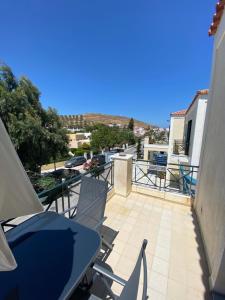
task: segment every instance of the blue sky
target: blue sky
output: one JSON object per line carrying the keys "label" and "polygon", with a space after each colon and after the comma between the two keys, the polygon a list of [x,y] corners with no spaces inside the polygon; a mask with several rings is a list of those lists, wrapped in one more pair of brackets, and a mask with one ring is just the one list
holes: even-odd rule
{"label": "blue sky", "polygon": [[196,90],[208,88],[210,80],[213,38],[209,38],[207,33],[215,8],[216,0],[173,0],[167,1],[149,0],[21,0],[0,1],[1,16],[0,21],[0,59],[12,68],[16,76],[27,75],[42,93],[41,100],[44,107],[52,106],[56,108],[60,114],[78,114],[88,112],[97,112],[129,116],[162,126],[167,126],[170,112],[186,108],[193,98]]}

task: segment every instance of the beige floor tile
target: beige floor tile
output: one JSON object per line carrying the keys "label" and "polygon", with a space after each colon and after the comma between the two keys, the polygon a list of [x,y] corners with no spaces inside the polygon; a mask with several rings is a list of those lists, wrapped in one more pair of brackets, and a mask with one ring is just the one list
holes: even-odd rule
{"label": "beige floor tile", "polygon": [[112,251],[106,261],[106,263],[110,265],[113,270],[114,270],[114,269],[116,266],[121,256],[120,254],[114,251]]}
{"label": "beige floor tile", "polygon": [[168,276],[169,268],[169,263],[168,263],[164,260],[161,259],[157,257],[154,257],[152,265],[152,270],[164,276]]}
{"label": "beige floor tile", "polygon": [[148,290],[148,294],[149,300],[166,300],[166,296],[150,288]]}
{"label": "beige floor tile", "polygon": [[125,221],[127,220],[125,218],[123,226],[121,227],[121,231],[131,232],[132,231],[134,226],[131,224]]}
{"label": "beige floor tile", "polygon": [[118,240],[124,243],[126,243],[129,238],[129,233],[126,231],[120,230],[117,236],[116,237],[116,242]]}
{"label": "beige floor tile", "polygon": [[127,256],[121,256],[117,263],[116,267],[115,268],[116,273],[123,274],[129,276],[130,276],[134,268],[135,264],[136,261],[134,260],[129,259]]}
{"label": "beige floor tile", "polygon": [[140,252],[140,248],[139,247],[135,247],[129,244],[126,244],[126,245],[122,253],[122,256],[126,256],[127,257],[133,261],[136,261],[139,253]]}
{"label": "beige floor tile", "polygon": [[123,251],[126,245],[126,244],[118,240],[119,241],[116,241],[113,247],[113,251],[117,253],[122,254]]}
{"label": "beige floor tile", "polygon": [[[198,291],[205,291],[205,286],[203,280],[204,280],[202,276],[189,271],[187,271],[187,286],[190,288],[192,288]],[[207,280],[207,278],[204,279]]]}
{"label": "beige floor tile", "polygon": [[[105,225],[119,232],[114,241],[114,249],[106,261],[112,268],[114,273],[126,279],[128,279],[133,269],[144,238],[148,239],[148,244],[146,250],[148,277],[149,299],[166,300],[205,300],[203,296],[207,289],[202,281],[203,267],[200,263],[201,250],[196,240],[196,233],[193,224],[193,218],[191,214],[190,208],[175,204],[169,203],[150,197],[139,194],[131,193],[127,199],[117,196],[112,197],[107,205],[106,211],[107,219]],[[119,294],[121,287],[114,286],[115,289]],[[107,235],[107,229],[103,233]],[[143,282],[142,276],[139,282]]]}
{"label": "beige floor tile", "polygon": [[153,271],[151,272],[150,273],[149,284],[149,288],[150,288],[161,294],[166,295],[167,291],[167,281],[168,281],[167,277],[163,276],[160,274]]}
{"label": "beige floor tile", "polygon": [[188,288],[187,286],[186,291],[186,300],[206,300],[210,299],[210,295],[207,299],[206,296],[206,292],[204,291],[200,291],[193,288]]}
{"label": "beige floor tile", "polygon": [[186,285],[187,281],[187,272],[185,268],[186,267],[179,267],[176,265],[170,265],[169,268],[169,279],[175,280],[176,281],[182,284]]}
{"label": "beige floor tile", "polygon": [[134,225],[136,222],[137,221],[136,218],[130,216],[126,218],[126,222],[130,224],[130,225]]}
{"label": "beige floor tile", "polygon": [[170,257],[170,249],[168,248],[162,247],[158,245],[156,247],[155,254],[158,258],[162,259],[168,262]]}
{"label": "beige floor tile", "polygon": [[182,284],[179,282],[169,279],[168,282],[167,296],[167,300],[184,300],[186,297],[186,286]]}

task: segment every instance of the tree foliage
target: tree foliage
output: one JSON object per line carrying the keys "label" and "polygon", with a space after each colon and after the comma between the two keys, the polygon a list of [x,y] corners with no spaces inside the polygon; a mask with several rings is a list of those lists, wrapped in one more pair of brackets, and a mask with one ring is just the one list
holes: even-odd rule
{"label": "tree foliage", "polygon": [[138,160],[141,156],[141,138],[138,138],[137,145],[137,151],[136,149],[137,153],[137,158]]}
{"label": "tree foliage", "polygon": [[168,142],[168,136],[166,131],[162,131],[155,129],[150,129],[147,133],[146,135],[149,137],[149,144],[157,144],[155,143],[163,144]]}
{"label": "tree foliage", "polygon": [[129,130],[133,131],[134,129],[134,120],[132,117],[129,121],[128,128]]}
{"label": "tree foliage", "polygon": [[5,65],[0,65],[0,116],[8,132],[20,158],[25,168],[29,170],[36,171],[40,170],[40,166],[46,163],[51,159],[56,159],[58,155],[64,155],[68,151],[67,146],[68,140],[57,113],[54,109],[50,108],[46,110],[43,108],[40,102],[40,92],[32,83],[28,78],[24,77],[17,79],[9,67]]}
{"label": "tree foliage", "polygon": [[98,124],[94,126],[94,130],[92,130],[91,144],[91,148],[100,150],[107,149],[117,146],[121,146],[126,143],[130,144],[134,144],[135,142],[135,138],[133,133],[129,130],[125,129],[121,129],[117,127],[110,127],[102,124]]}

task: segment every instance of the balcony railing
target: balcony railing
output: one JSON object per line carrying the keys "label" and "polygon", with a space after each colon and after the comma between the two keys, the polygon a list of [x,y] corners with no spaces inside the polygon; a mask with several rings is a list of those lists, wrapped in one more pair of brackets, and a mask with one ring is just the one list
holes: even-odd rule
{"label": "balcony railing", "polygon": [[183,154],[183,155],[185,154],[186,144],[184,140],[174,140],[173,149],[173,154],[179,155]]}
{"label": "balcony railing", "polygon": [[191,196],[194,197],[197,183],[198,166],[185,165],[177,164],[167,164],[167,166],[154,165],[152,162],[143,160],[133,160],[133,174],[132,178],[133,184],[140,185],[151,188],[156,189],[160,191],[168,191]]}
{"label": "balcony railing", "polygon": [[72,207],[76,207],[79,197],[80,190],[81,180],[83,176],[94,177],[100,180],[107,181],[108,183],[108,191],[110,191],[114,185],[113,170],[113,162],[109,162],[104,165],[97,167],[96,168],[79,175],[68,180],[64,181],[53,188],[42,192],[38,194],[40,200],[44,206],[46,211],[50,210],[59,213],[63,213],[70,218],[74,217],[76,210],[77,209],[71,210]]}

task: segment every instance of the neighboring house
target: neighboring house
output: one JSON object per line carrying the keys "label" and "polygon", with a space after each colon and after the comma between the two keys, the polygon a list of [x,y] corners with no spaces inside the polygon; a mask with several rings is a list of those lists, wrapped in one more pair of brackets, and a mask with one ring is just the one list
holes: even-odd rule
{"label": "neighboring house", "polygon": [[139,137],[143,136],[146,132],[146,131],[144,127],[140,127],[136,126],[134,128],[134,135],[138,137]]}
{"label": "neighboring house", "polygon": [[169,137],[168,156],[168,163],[173,163],[186,162],[187,160],[185,156],[184,155],[184,149],[183,142],[184,132],[185,118],[186,110],[183,110],[172,113],[171,112],[170,125]]}
{"label": "neighboring house", "polygon": [[186,112],[185,119],[184,137],[185,149],[185,153],[188,157],[188,164],[190,165],[199,166],[200,155],[201,151],[203,134],[204,130],[206,111],[208,99],[208,90],[201,90],[196,93],[196,95]]}
{"label": "neighboring house", "polygon": [[225,11],[225,1],[223,0],[217,4],[216,10],[210,30],[208,35],[214,35],[214,46],[212,72],[210,91],[206,117],[205,128],[203,139],[203,145],[201,153],[197,193],[194,205],[201,230],[209,268],[211,289],[221,294],[225,295],[225,154],[225,135],[224,131],[225,127]]}
{"label": "neighboring house", "polygon": [[159,154],[163,155],[167,155],[168,151],[168,144],[149,144],[149,137],[145,137],[144,144],[144,160],[154,161],[154,155],[159,155]]}
{"label": "neighboring house", "polygon": [[72,134],[68,134],[69,140],[69,148],[78,148],[82,146],[84,144],[90,144],[90,141],[91,133],[70,133]]}
{"label": "neighboring house", "polygon": [[193,100],[187,110],[184,110],[171,114],[170,136],[169,141],[169,146],[168,163],[174,163],[187,164],[193,166],[199,166],[200,155],[201,151],[205,120],[207,104],[208,100],[208,90],[198,90]]}

